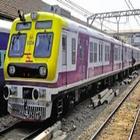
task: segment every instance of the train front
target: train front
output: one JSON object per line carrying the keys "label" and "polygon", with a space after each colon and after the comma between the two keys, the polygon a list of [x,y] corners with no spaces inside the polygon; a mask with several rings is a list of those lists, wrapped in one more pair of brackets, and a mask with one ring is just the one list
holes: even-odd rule
{"label": "train front", "polygon": [[33,121],[37,121],[35,120],[41,121],[46,119],[50,117],[52,108],[52,104],[51,95],[57,93],[52,88],[48,88],[48,84],[49,85],[56,83],[57,79],[57,65],[59,48],[60,40],[60,36],[63,23],[60,17],[54,14],[42,12],[34,12],[25,16],[20,14],[19,18],[16,19],[13,23],[9,40],[8,48],[6,54],[6,60],[4,66],[4,71],[6,83],[4,90],[4,98],[8,100],[8,110],[10,114],[19,118],[26,120]]}

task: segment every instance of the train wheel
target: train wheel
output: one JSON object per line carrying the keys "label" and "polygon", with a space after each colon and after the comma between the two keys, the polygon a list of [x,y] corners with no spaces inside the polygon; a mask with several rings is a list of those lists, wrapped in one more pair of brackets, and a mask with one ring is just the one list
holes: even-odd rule
{"label": "train wheel", "polygon": [[53,101],[52,112],[51,118],[56,121],[57,120],[61,119],[63,115],[64,109],[63,105],[64,107],[64,101],[62,97],[59,97],[57,98]]}
{"label": "train wheel", "polygon": [[58,119],[62,117],[63,112],[64,108],[63,103],[64,105],[63,98],[59,98],[57,101],[56,108],[57,117]]}

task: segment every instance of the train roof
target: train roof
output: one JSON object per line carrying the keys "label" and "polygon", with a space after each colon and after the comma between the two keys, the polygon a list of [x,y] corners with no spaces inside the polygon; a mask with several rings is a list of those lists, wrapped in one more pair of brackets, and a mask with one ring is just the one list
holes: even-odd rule
{"label": "train roof", "polygon": [[74,29],[72,30],[77,30],[77,28],[79,32],[80,31],[87,33],[92,36],[94,36],[98,38],[104,39],[109,41],[114,42],[118,44],[120,44],[122,43],[118,40],[108,35],[98,31],[94,29],[89,27],[76,22],[71,20],[72,19],[68,19],[64,17],[64,19],[68,22],[69,26],[69,28]]}
{"label": "train roof", "polygon": [[0,32],[4,32],[9,33],[10,31],[11,25],[12,27],[12,22],[4,20],[0,20]]}
{"label": "train roof", "polygon": [[[80,31],[87,33],[92,36],[94,36],[101,39],[106,40],[110,42],[117,43],[115,44],[122,45],[122,41],[116,39],[108,35],[96,30],[96,29],[91,28],[87,26],[81,24],[71,20],[72,19],[68,19],[64,17],[64,19],[68,22],[69,26],[69,28],[71,28],[73,30],[77,30],[77,28],[79,32]],[[125,43],[124,42],[124,46],[129,47],[127,48],[132,48],[138,50],[140,50],[140,49],[133,46],[129,44]]]}

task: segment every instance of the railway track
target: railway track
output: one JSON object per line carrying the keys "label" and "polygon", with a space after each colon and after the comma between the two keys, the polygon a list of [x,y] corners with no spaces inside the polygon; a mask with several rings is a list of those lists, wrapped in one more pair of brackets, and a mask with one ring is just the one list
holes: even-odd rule
{"label": "railway track", "polygon": [[14,124],[6,128],[1,131],[0,132],[0,139],[3,140],[7,139],[11,139],[11,138],[15,140],[27,140],[32,139],[40,133],[45,129],[46,129],[47,126],[43,126],[42,122],[40,125],[40,123],[38,124],[32,124],[20,121],[19,121]]}
{"label": "railway track", "polygon": [[110,114],[107,118],[102,124],[99,128],[92,136],[90,139],[93,140],[97,139],[98,136],[99,138],[99,136],[107,125],[111,120],[112,118],[116,113],[125,101],[128,97],[132,91],[133,91],[140,81],[140,79],[138,79],[135,84],[130,88],[132,89],[129,89],[129,91],[127,93],[118,105],[117,107],[116,105],[116,107]]}
{"label": "railway track", "polygon": [[16,121],[16,122],[1,130],[0,131],[0,136],[4,134],[5,133],[6,133],[11,130],[18,126],[21,122],[22,121]]}
{"label": "railway track", "polygon": [[140,106],[139,108],[134,121],[133,126],[130,133],[128,140],[133,140],[133,139],[137,140],[136,139],[135,137],[134,139],[134,134],[136,138],[137,136],[135,135],[137,135],[136,128],[137,126],[138,128],[137,124],[140,122],[138,122],[140,119]]}

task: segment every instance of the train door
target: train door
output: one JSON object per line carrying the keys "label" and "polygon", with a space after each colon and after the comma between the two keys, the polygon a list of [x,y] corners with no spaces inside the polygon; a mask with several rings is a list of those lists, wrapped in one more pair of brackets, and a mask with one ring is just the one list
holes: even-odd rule
{"label": "train door", "polygon": [[79,32],[79,36],[78,39],[79,41],[78,45],[78,49],[79,55],[77,65],[78,63],[78,69],[80,77],[81,81],[82,80],[87,78],[87,71],[88,57],[88,51],[89,41],[89,37],[87,35],[80,33]]}
{"label": "train door", "polygon": [[68,35],[67,32],[63,31],[62,36],[61,44],[62,46],[62,58],[61,56],[62,67],[61,71],[63,72],[62,77],[62,83],[63,85],[67,85],[67,58],[68,60],[67,55],[67,48],[68,42],[67,44],[68,39]]}
{"label": "train door", "polygon": [[123,46],[122,53],[123,53],[122,62],[122,69],[126,68],[125,67],[125,59],[126,55],[125,57],[126,52],[125,54],[126,48],[127,47]]}
{"label": "train door", "polygon": [[104,55],[103,50],[103,42],[101,40],[99,43],[99,62],[101,66],[101,73],[103,73],[103,63],[104,59],[103,61],[104,58],[103,53]]}
{"label": "train door", "polygon": [[111,44],[110,55],[111,53],[110,58],[111,62],[110,63],[112,67],[112,71],[113,71],[114,65],[114,44],[112,42]]}

